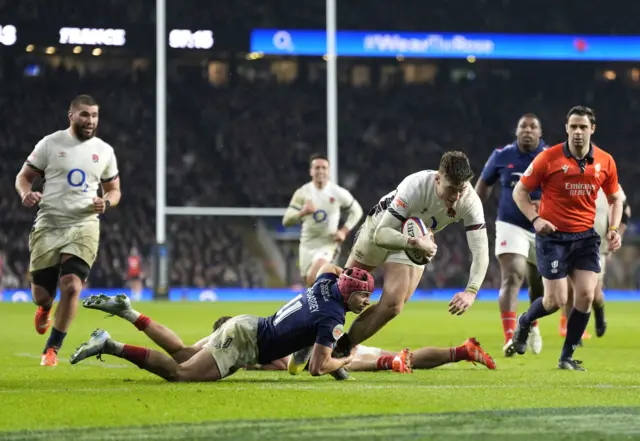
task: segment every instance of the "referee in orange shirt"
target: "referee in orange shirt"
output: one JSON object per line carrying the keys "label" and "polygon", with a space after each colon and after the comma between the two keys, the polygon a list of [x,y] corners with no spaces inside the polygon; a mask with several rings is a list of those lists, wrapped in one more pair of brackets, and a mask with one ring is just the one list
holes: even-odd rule
{"label": "referee in orange shirt", "polygon": [[[558,368],[570,370],[585,370],[581,362],[573,359],[573,354],[588,323],[600,271],[599,247],[601,239],[594,229],[597,192],[602,188],[609,201],[609,229],[606,237],[610,252],[618,250],[622,244],[618,231],[623,211],[623,201],[619,187],[616,165],[611,155],[591,143],[591,136],[595,130],[595,114],[589,107],[577,106],[569,111],[566,121],[567,141],[549,148],[537,156],[525,172],[513,191],[513,198],[519,208],[532,223],[536,232],[536,248],[538,269],[543,278],[544,296],[533,302],[528,311],[520,316],[512,340],[515,351],[523,355],[527,347],[527,339],[533,322],[558,310],[567,303],[568,287],[567,277],[571,278],[574,289],[574,306],[568,319],[566,336],[559,362]],[[528,194],[538,187],[542,188],[541,202],[538,212]]]}

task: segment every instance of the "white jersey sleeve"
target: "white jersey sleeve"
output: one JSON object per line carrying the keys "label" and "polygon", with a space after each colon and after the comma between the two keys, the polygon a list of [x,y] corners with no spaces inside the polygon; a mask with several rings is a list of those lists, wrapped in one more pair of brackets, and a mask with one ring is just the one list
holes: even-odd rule
{"label": "white jersey sleeve", "polygon": [[394,196],[387,209],[390,214],[403,223],[414,212],[419,209],[423,199],[422,190],[423,186],[420,177],[423,176],[419,173],[417,173],[407,177],[401,182],[396,191]]}
{"label": "white jersey sleeve", "polygon": [[47,142],[46,138],[44,138],[38,142],[35,147],[31,154],[27,157],[26,163],[33,168],[42,173],[47,166],[48,162],[48,153]]}
{"label": "white jersey sleeve", "polygon": [[117,160],[115,154],[112,150],[106,166],[100,178],[102,183],[111,182],[118,178],[119,172],[117,164]]}
{"label": "white jersey sleeve", "polygon": [[480,198],[470,185],[469,185],[465,199],[466,204],[464,210],[461,214],[464,224],[469,248],[472,254],[472,260],[468,283],[464,291],[468,292],[477,293],[482,285],[489,265],[489,247],[483,208]]}
{"label": "white jersey sleeve", "polygon": [[478,195],[470,185],[465,189],[468,193],[466,200],[466,206],[463,213],[460,213],[464,223],[465,231],[469,231],[478,230],[486,228],[484,212],[482,203]]}

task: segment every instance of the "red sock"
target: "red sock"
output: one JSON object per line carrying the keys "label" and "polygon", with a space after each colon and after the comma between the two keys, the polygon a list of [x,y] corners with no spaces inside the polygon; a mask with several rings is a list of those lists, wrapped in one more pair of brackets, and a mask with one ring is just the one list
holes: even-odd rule
{"label": "red sock", "polygon": [[533,321],[531,326],[533,327],[537,327],[538,325],[538,320],[535,320],[534,323]]}
{"label": "red sock", "polygon": [[392,368],[394,356],[393,355],[390,355],[386,356],[380,356],[377,361],[377,370],[391,370]]}
{"label": "red sock", "polygon": [[149,354],[149,349],[147,348],[125,344],[123,348],[122,358],[127,360],[138,366],[139,368],[143,369]]}
{"label": "red sock", "polygon": [[142,331],[148,327],[152,319],[142,314],[139,317],[133,324],[138,330]]}
{"label": "red sock", "polygon": [[502,312],[501,317],[504,335],[505,345],[512,337],[516,327],[517,313],[515,312]]}
{"label": "red sock", "polygon": [[464,346],[460,346],[458,347],[454,347],[450,348],[450,353],[451,357],[450,362],[456,362],[464,360],[469,360],[469,355],[466,347]]}

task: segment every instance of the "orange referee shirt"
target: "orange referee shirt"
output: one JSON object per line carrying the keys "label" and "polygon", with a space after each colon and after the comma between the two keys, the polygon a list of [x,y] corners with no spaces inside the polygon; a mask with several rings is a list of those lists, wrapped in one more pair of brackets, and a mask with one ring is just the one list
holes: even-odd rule
{"label": "orange referee shirt", "polygon": [[532,162],[519,181],[531,192],[540,186],[542,190],[541,203],[538,212],[539,216],[554,224],[559,232],[573,233],[586,231],[593,227],[595,218],[597,193],[601,187],[606,195],[614,194],[619,188],[617,170],[615,162],[610,154],[592,144],[588,155],[580,162],[570,153],[567,142],[555,145],[540,153]]}

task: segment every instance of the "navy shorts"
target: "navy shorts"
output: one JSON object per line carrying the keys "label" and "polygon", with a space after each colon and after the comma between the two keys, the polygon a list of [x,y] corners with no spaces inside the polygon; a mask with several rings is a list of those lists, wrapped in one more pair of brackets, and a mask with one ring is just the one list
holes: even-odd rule
{"label": "navy shorts", "polygon": [[576,233],[567,233],[557,232],[544,236],[536,234],[537,267],[540,274],[545,278],[551,280],[565,278],[573,270],[585,270],[600,273],[600,249],[601,239],[593,228],[584,232]]}

